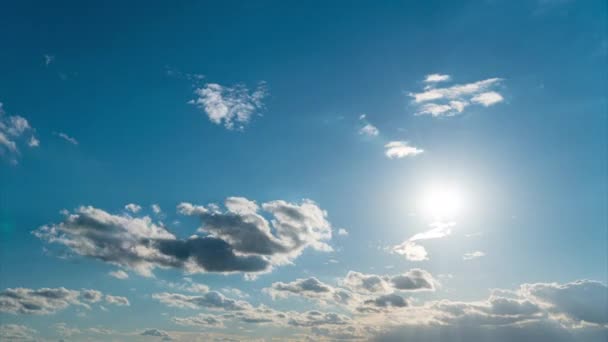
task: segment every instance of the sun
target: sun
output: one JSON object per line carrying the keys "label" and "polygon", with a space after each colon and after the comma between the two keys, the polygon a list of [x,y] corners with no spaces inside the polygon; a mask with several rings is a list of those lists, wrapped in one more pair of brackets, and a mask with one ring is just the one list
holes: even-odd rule
{"label": "sun", "polygon": [[421,209],[424,215],[432,217],[434,219],[452,219],[463,213],[465,201],[461,191],[456,186],[450,185],[441,185],[432,187],[426,191],[422,197],[421,204]]}

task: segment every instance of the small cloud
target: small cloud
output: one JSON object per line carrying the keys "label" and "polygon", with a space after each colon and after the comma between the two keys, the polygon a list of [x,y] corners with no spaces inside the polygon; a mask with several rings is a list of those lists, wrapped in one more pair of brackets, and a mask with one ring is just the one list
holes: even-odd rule
{"label": "small cloud", "polygon": [[485,253],[481,251],[472,251],[474,252],[469,252],[464,254],[463,256],[463,260],[470,260],[478,258],[485,256]]}
{"label": "small cloud", "polygon": [[424,82],[427,83],[434,83],[448,81],[451,79],[450,75],[444,74],[428,74],[430,75],[426,75]]}
{"label": "small cloud", "polygon": [[28,146],[31,147],[37,147],[39,146],[40,142],[35,136],[31,136],[28,142]]}
{"label": "small cloud", "polygon": [[405,141],[391,141],[385,145],[385,155],[390,159],[399,158],[403,158],[409,156],[414,156],[424,152],[424,150],[411,146]]}
{"label": "small cloud", "polygon": [[79,143],[76,139],[62,132],[54,132],[55,135],[74,145],[78,145]]}
{"label": "small cloud", "polygon": [[138,213],[142,208],[142,207],[136,204],[132,203],[125,205],[125,209],[133,213]]}
{"label": "small cloud", "polygon": [[112,271],[108,273],[111,276],[115,278],[123,280],[129,278],[129,276],[125,271],[121,270],[116,270],[118,271]]}
{"label": "small cloud", "polygon": [[119,306],[130,306],[130,304],[129,300],[125,297],[119,296],[107,295],[106,294],[105,299],[107,303]]}
{"label": "small cloud", "polygon": [[44,54],[43,56],[44,58],[45,66],[48,66],[55,61],[55,56],[47,54]]}
{"label": "small cloud", "polygon": [[347,230],[346,229],[340,228],[338,231],[338,235],[343,236],[348,236],[349,234]]}
{"label": "small cloud", "polygon": [[157,214],[157,215],[162,213],[162,211],[159,205],[157,204],[152,204],[151,207],[152,211],[156,214]]}
{"label": "small cloud", "polygon": [[366,125],[362,127],[359,131],[359,134],[369,136],[371,137],[376,136],[379,134],[379,130],[376,127],[371,124],[366,124]]}
{"label": "small cloud", "polygon": [[254,91],[250,92],[248,88],[241,84],[233,86],[225,86],[215,83],[207,83],[203,87],[195,89],[196,98],[188,102],[206,113],[210,121],[216,124],[222,124],[229,130],[235,129],[242,130],[256,112],[264,107],[262,101],[268,94],[267,88],[265,82],[260,82]]}
{"label": "small cloud", "polygon": [[499,93],[491,91],[493,92],[486,92],[475,96],[470,100],[474,103],[477,103],[487,107],[503,101],[503,98]]}
{"label": "small cloud", "polygon": [[428,253],[424,247],[412,241],[407,240],[401,244],[396,246],[392,249],[394,253],[405,256],[407,260],[414,261],[419,261],[428,260]]}

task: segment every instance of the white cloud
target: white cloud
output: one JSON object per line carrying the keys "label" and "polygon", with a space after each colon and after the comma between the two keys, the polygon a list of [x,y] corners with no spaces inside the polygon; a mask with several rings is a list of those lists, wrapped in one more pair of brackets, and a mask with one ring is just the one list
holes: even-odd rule
{"label": "white cloud", "polygon": [[487,107],[503,101],[503,97],[498,93],[493,91],[489,92],[485,92],[477,95],[472,98],[471,97],[471,102],[477,103]]}
{"label": "white cloud", "polygon": [[32,148],[39,146],[40,142],[35,135],[35,130],[31,127],[29,123],[25,118],[18,115],[11,116],[6,114],[3,108],[3,105],[0,101],[0,157],[6,157],[11,163],[16,164],[18,156],[20,155],[19,144],[25,144]]}
{"label": "white cloud", "polygon": [[424,152],[424,150],[411,146],[405,141],[391,141],[385,145],[385,154],[388,158],[392,159],[397,158],[403,158],[409,156],[414,156]]}
{"label": "white cloud", "polygon": [[111,276],[115,278],[123,280],[129,278],[129,276],[125,271],[121,270],[115,270],[117,271],[112,271],[108,273]]}
{"label": "white cloud", "polygon": [[414,242],[408,240],[398,245],[393,247],[392,252],[405,256],[407,260],[414,261],[419,261],[428,260],[428,253],[424,247]]}
{"label": "white cloud", "polygon": [[343,236],[348,236],[349,234],[347,230],[346,229],[340,228],[338,231],[338,235]]}
{"label": "white cloud", "polygon": [[238,129],[242,130],[246,124],[250,121],[252,115],[263,107],[263,100],[268,94],[265,83],[261,82],[255,90],[251,93],[244,85],[238,85],[231,87],[225,86],[215,83],[207,83],[202,87],[195,90],[197,97],[189,102],[205,112],[211,121],[216,124],[223,124],[228,129]]}
{"label": "white cloud", "polygon": [[120,296],[106,295],[105,298],[105,300],[107,303],[119,306],[130,306],[130,304],[129,300],[125,297]]}
{"label": "white cloud", "polygon": [[125,209],[133,213],[138,213],[142,208],[141,206],[133,203],[130,203],[124,206]]}
{"label": "white cloud", "polygon": [[443,74],[428,74],[430,75],[426,75],[424,82],[427,83],[432,83],[449,81],[451,77],[449,76],[451,75]]}
{"label": "white cloud", "polygon": [[472,252],[468,252],[463,255],[463,260],[470,260],[478,258],[485,256],[485,253],[481,251],[474,251]]}
{"label": "white cloud", "polygon": [[419,108],[415,115],[430,115],[435,117],[444,116],[452,116],[463,112],[468,105],[472,104],[480,104],[487,107],[503,101],[503,97],[498,92],[489,90],[497,85],[503,80],[500,78],[491,78],[466,84],[462,84],[445,87],[435,87],[435,84],[440,81],[429,81],[434,80],[448,81],[450,79],[448,75],[442,75],[435,74],[428,75],[424,82],[432,84],[426,86],[421,92],[408,94],[414,99],[414,104]]}
{"label": "white cloud", "polygon": [[151,207],[152,211],[156,214],[157,214],[157,215],[162,213],[161,207],[157,204],[152,204]]}
{"label": "white cloud", "polygon": [[392,252],[405,256],[409,261],[419,261],[428,260],[428,254],[425,248],[414,241],[417,241],[442,238],[452,234],[452,228],[456,224],[453,222],[446,222],[438,221],[430,224],[432,229],[414,235],[407,240],[400,244],[392,247]]}
{"label": "white cloud", "polygon": [[422,240],[442,238],[451,234],[452,232],[452,228],[456,224],[453,222],[434,222],[429,225],[433,228],[421,233],[416,234],[409,239],[409,241],[413,241]]}
{"label": "white cloud", "polygon": [[374,136],[378,136],[379,132],[379,130],[373,125],[368,123],[359,130],[359,134],[368,136],[372,137]]}
{"label": "white cloud", "polygon": [[80,143],[74,138],[70,136],[65,133],[61,132],[54,132],[55,135],[70,143],[70,144],[77,145]]}

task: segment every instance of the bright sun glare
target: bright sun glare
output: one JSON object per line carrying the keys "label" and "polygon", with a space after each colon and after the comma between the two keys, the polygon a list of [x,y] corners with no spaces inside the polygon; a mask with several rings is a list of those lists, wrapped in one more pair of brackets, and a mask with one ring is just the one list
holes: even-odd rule
{"label": "bright sun glare", "polygon": [[464,209],[464,199],[460,190],[453,186],[435,186],[426,192],[422,199],[421,208],[424,214],[435,219],[447,219],[460,215]]}

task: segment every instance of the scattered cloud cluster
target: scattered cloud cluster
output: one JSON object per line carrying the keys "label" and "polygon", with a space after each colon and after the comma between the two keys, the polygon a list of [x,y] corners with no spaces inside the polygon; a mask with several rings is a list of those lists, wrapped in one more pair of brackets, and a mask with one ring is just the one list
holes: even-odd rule
{"label": "scattered cloud cluster", "polygon": [[408,94],[413,98],[414,105],[418,108],[416,115],[430,115],[434,117],[445,116],[452,116],[462,113],[466,107],[476,104],[488,107],[501,102],[504,100],[503,96],[494,89],[502,82],[502,78],[491,78],[470,83],[464,84],[459,84],[443,87],[437,86],[437,84],[450,81],[451,75],[431,74],[426,76],[424,81],[426,85],[422,91]]}
{"label": "scattered cloud cluster", "polygon": [[216,124],[222,124],[229,130],[235,129],[242,130],[256,112],[263,108],[263,100],[268,94],[267,88],[265,82],[261,82],[254,91],[250,92],[246,86],[240,84],[232,87],[222,85],[215,83],[207,83],[202,87],[195,89],[196,98],[189,101],[190,104],[194,105],[206,113],[210,121]]}
{"label": "scattered cloud cluster", "polygon": [[[151,297],[169,307],[202,311],[192,316],[170,318],[175,325],[204,329],[223,328],[229,325],[270,326],[279,328],[296,340],[302,340],[303,336],[320,340],[395,341],[411,338],[421,341],[450,341],[456,338],[474,337],[479,341],[509,341],[515,336],[522,340],[547,341],[603,341],[608,335],[608,314],[604,308],[608,297],[608,288],[605,283],[589,280],[580,280],[565,284],[553,283],[524,284],[514,290],[494,289],[488,298],[476,301],[432,300],[425,302],[408,300],[398,293],[414,293],[422,290],[431,291],[436,289],[436,281],[427,271],[414,269],[400,275],[377,275],[350,271],[339,283],[344,291],[349,291],[361,301],[357,306],[341,306],[349,310],[345,314],[328,311],[311,310],[300,312],[279,310],[263,305],[254,306],[247,301],[229,298],[216,291],[210,291],[194,296],[167,292],[155,294]],[[61,289],[29,290],[28,297],[42,296],[23,305],[38,312],[53,313],[70,305],[86,306],[108,297],[95,290],[74,291]],[[166,340],[186,340],[193,338],[178,332],[170,332],[158,329],[146,329],[131,333],[121,333],[101,328],[77,329],[60,322],[54,326],[60,334],[67,337],[88,333],[95,333],[124,338],[138,336],[156,337]],[[271,289],[316,300],[312,293],[335,293],[338,287],[308,278],[286,283],[274,283]],[[37,332],[22,325],[6,324],[0,326],[0,336],[5,340],[33,339]],[[23,300],[24,295],[15,295],[9,289],[0,294],[0,303],[4,306],[7,298]]]}
{"label": "scattered cloud cluster", "polygon": [[2,324],[0,327],[0,340],[5,341],[35,341],[36,339],[37,331],[29,328],[23,325],[15,324]]}
{"label": "scattered cloud cluster", "polygon": [[[424,270],[415,269],[401,275],[383,276],[350,272],[341,282],[344,291],[350,291],[355,296],[362,295],[360,305],[352,307],[349,315],[314,310],[305,312],[281,311],[262,305],[254,306],[247,302],[228,298],[214,292],[209,296],[188,296],[172,293],[155,294],[154,298],[169,306],[189,309],[212,310],[192,317],[174,317],[172,321],[179,325],[203,328],[213,328],[224,327],[226,322],[231,322],[303,329],[323,340],[344,339],[389,341],[390,332],[399,331],[398,336],[407,336],[410,330],[421,332],[435,331],[434,337],[441,329],[471,329],[476,331],[489,328],[506,329],[512,334],[524,334],[528,340],[535,340],[526,327],[552,327],[559,337],[582,331],[599,332],[600,336],[608,334],[608,319],[604,304],[606,300],[608,287],[603,283],[585,280],[564,284],[549,283],[523,284],[516,290],[493,290],[488,299],[477,301],[462,301],[440,300],[414,304],[408,301],[395,290],[409,291],[434,290],[436,280]],[[276,297],[281,292],[314,300],[335,292],[338,288],[321,282],[313,277],[286,283],[275,283],[269,289]],[[451,341],[449,333],[439,341]]]}
{"label": "scattered cloud cluster", "polygon": [[[61,245],[78,255],[94,258],[134,271],[143,276],[151,276],[154,268],[178,268],[190,273],[207,272],[242,272],[250,275],[271,270],[273,266],[289,263],[301,254],[304,249],[311,248],[320,251],[332,251],[327,242],[332,238],[332,228],[327,218],[327,213],[311,200],[304,200],[298,204],[280,200],[263,203],[260,207],[256,202],[240,197],[230,197],[225,200],[225,210],[214,204],[204,206],[182,203],[178,206],[178,212],[183,215],[199,217],[201,224],[195,234],[185,239],[178,238],[163,225],[155,222],[148,216],[134,217],[128,214],[113,214],[90,206],[77,208],[73,213],[66,212],[63,222],[43,226],[33,232],[35,236],[47,242]],[[139,211],[139,205],[131,204],[126,208],[133,213]],[[260,209],[272,216],[270,221],[260,214]]]}
{"label": "scattered cloud cluster", "polygon": [[353,271],[348,272],[345,278],[339,281],[339,286],[334,286],[322,282],[314,277],[299,279],[288,283],[280,282],[275,282],[268,288],[263,291],[268,294],[274,299],[293,297],[298,297],[318,302],[324,305],[334,305],[353,312],[376,312],[393,307],[406,307],[408,303],[399,292],[434,291],[438,283],[429,272],[419,269],[413,269],[405,273],[391,276],[385,275],[365,274]]}
{"label": "scattered cloud cluster", "polygon": [[6,114],[3,108],[3,105],[0,101],[0,158],[5,158],[16,165],[20,152],[19,146],[24,144],[32,148],[34,147],[38,147],[40,143],[35,135],[35,131],[24,117],[17,115],[12,116]]}
{"label": "scattered cloud cluster", "polygon": [[[61,287],[59,288],[43,288],[39,289],[17,288],[9,288],[0,292],[0,312],[15,314],[27,314],[42,315],[51,314],[73,305],[90,309],[90,304],[99,302],[104,298],[102,292],[95,290],[85,289],[80,291],[76,290],[72,290]],[[129,305],[129,300],[125,297],[106,295],[105,300],[107,303],[117,305]]]}

